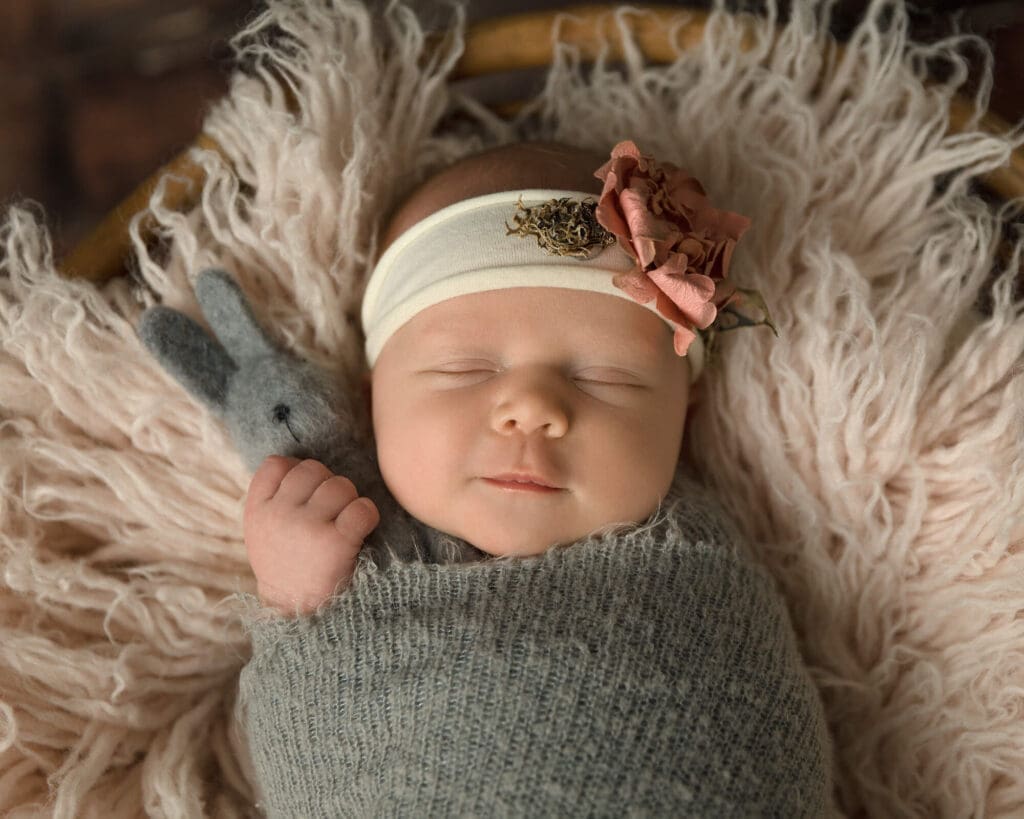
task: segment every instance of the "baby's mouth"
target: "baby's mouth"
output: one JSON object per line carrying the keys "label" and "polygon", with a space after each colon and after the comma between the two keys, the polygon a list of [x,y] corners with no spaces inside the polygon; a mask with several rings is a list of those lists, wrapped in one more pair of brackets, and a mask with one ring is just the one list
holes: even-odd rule
{"label": "baby's mouth", "polygon": [[536,476],[519,474],[504,474],[495,476],[482,478],[488,483],[501,489],[516,492],[556,493],[564,491],[564,489],[553,485],[548,481]]}

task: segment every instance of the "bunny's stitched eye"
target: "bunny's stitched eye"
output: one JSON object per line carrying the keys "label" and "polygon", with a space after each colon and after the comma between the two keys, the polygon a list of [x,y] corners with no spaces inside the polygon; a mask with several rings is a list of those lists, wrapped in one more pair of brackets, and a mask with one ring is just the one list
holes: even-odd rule
{"label": "bunny's stitched eye", "polygon": [[290,407],[284,404],[278,404],[273,409],[273,419],[274,423],[284,423],[289,432],[296,441],[301,443],[300,439],[295,434],[288,422],[290,417]]}

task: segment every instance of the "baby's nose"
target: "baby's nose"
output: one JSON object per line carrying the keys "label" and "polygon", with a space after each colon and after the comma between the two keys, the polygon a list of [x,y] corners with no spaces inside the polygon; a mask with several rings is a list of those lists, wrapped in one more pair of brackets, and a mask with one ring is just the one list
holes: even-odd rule
{"label": "baby's nose", "polygon": [[506,392],[494,409],[492,423],[495,430],[503,434],[510,434],[517,432],[528,435],[541,430],[548,437],[562,437],[567,433],[569,422],[569,415],[564,399],[554,390],[537,381],[532,383],[521,383]]}

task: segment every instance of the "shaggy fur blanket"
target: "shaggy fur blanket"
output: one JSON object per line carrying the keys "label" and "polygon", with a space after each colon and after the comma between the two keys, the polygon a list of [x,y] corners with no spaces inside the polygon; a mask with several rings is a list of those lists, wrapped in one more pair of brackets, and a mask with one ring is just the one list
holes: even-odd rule
{"label": "shaggy fur blanket", "polygon": [[[946,133],[951,99],[967,73],[964,36],[926,47],[909,41],[903,2],[874,2],[841,56],[827,38],[829,0],[795,0],[789,20],[780,26],[774,2],[745,28],[717,5],[701,43],[668,66],[649,67],[632,46],[622,69],[604,61],[585,72],[571,49],[560,45],[543,90],[510,122],[497,118],[447,80],[464,44],[464,13],[454,8],[451,37],[429,57],[425,26],[410,9],[393,2],[375,12],[352,0],[274,0],[234,41],[239,63],[229,94],[210,111],[205,126],[228,156],[196,151],[208,174],[197,205],[182,213],[167,208],[159,188],[147,209],[159,241],[150,243],[133,222],[136,275],[98,287],[57,275],[43,215],[26,205],[9,208],[0,230],[0,814],[7,817],[249,816],[252,812],[251,763],[234,713],[239,673],[251,651],[234,601],[255,588],[242,543],[242,511],[249,475],[217,420],[191,400],[141,346],[134,328],[141,310],[159,301],[198,316],[190,281],[205,266],[231,269],[282,342],[355,384],[363,366],[357,306],[386,213],[426,174],[467,153],[514,139],[556,139],[604,151],[623,138],[698,175],[715,202],[754,220],[734,259],[734,279],[763,293],[780,332],[727,333],[688,426],[683,468],[714,489],[784,593],[806,662],[822,696],[835,746],[836,805],[846,815],[955,817],[1024,815],[1024,304],[1013,288],[1024,240],[1010,234],[1003,258],[997,247],[1018,202],[996,209],[972,192],[972,179],[1006,163],[1024,134]],[[924,64],[946,62],[949,81],[927,86]],[[974,98],[981,116],[989,83]]]}

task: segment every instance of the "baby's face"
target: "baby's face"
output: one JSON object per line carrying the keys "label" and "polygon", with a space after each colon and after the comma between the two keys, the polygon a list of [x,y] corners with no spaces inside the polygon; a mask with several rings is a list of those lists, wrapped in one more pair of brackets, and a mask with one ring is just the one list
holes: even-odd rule
{"label": "baby's face", "polygon": [[[421,311],[386,342],[372,372],[372,416],[378,457],[383,478],[401,506],[425,524],[458,537],[494,556],[539,554],[554,545],[570,543],[613,523],[639,523],[653,513],[671,485],[681,448],[689,394],[689,363],[673,353],[670,327],[648,310],[617,296],[556,288],[518,288],[458,296]],[[489,479],[511,472],[533,473],[559,489],[541,492],[512,488]]]}

